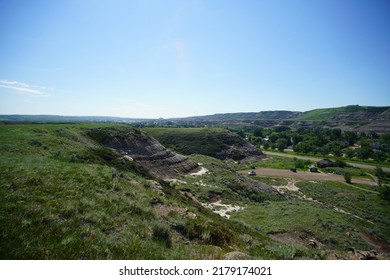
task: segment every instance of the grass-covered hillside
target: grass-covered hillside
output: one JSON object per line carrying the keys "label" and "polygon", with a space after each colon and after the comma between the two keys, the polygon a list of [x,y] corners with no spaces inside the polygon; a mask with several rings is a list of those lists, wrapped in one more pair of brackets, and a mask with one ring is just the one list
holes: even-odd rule
{"label": "grass-covered hillside", "polygon": [[390,107],[381,107],[365,106],[352,105],[348,106],[335,108],[331,108],[317,109],[305,112],[296,119],[298,120],[321,121],[335,121],[340,120],[357,122],[355,121],[370,121],[374,119],[380,119],[382,114],[390,109]]}
{"label": "grass-covered hillside", "polygon": [[144,128],[143,130],[155,138],[165,146],[179,153],[187,155],[194,154],[201,154],[221,159],[232,158],[230,159],[238,160],[253,156],[261,156],[262,152],[255,147],[246,142],[242,137],[235,133],[225,129],[215,128]]}
{"label": "grass-covered hillside", "polygon": [[[229,252],[238,251],[246,258],[283,258],[278,253],[264,248],[265,244],[276,243],[263,233],[221,217],[167,183],[154,181],[138,172],[130,162],[124,162],[115,152],[100,145],[88,136],[91,129],[112,125],[89,124],[34,124],[30,125],[0,125],[0,259],[219,259],[227,257]],[[114,129],[127,129],[122,126],[114,125]]]}
{"label": "grass-covered hillside", "polygon": [[[282,168],[276,164],[277,160],[269,159],[258,162],[243,163],[223,162],[213,158],[193,154],[192,159],[201,163],[209,172],[200,177],[181,177],[175,184],[175,188],[196,199],[214,211],[223,215],[229,215],[230,219],[267,235],[282,244],[267,244],[266,248],[288,259],[310,258],[349,259],[375,258],[388,259],[390,251],[390,204],[380,193],[380,187],[331,181],[308,181],[296,179],[290,177],[280,178],[253,176],[239,176],[233,171],[237,169],[255,166]],[[261,192],[255,191],[262,188],[262,184],[275,186],[284,196],[273,193],[268,193],[266,188]],[[251,184],[252,181],[258,181],[261,185]]]}
{"label": "grass-covered hillside", "polygon": [[[375,187],[331,182],[298,181],[287,178],[250,177],[236,173],[237,166],[248,163],[228,163],[212,157],[196,154],[189,156],[192,161],[199,163],[202,168],[193,175],[182,175],[171,181],[158,180],[137,166],[137,160],[124,160],[125,156],[105,145],[101,139],[119,140],[117,144],[130,143],[136,135],[144,135],[125,125],[97,124],[31,124],[27,125],[1,125],[0,131],[0,259],[279,259],[299,259],[372,258],[389,259],[390,208],[387,200],[380,196]],[[248,165],[260,166],[267,161],[258,160]],[[110,133],[109,138],[100,133]]]}

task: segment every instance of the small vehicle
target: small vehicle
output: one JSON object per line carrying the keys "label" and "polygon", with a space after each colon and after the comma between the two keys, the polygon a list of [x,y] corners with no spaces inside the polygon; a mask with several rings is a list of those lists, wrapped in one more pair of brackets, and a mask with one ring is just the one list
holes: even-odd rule
{"label": "small vehicle", "polygon": [[248,172],[248,175],[251,176],[255,176],[256,175],[256,171],[254,170],[252,170]]}

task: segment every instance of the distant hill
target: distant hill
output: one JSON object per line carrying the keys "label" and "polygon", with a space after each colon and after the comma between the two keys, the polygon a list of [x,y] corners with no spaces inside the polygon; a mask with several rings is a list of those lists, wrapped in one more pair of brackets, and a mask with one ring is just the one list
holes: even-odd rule
{"label": "distant hill", "polygon": [[0,122],[36,122],[40,123],[51,122],[141,122],[151,122],[164,124],[189,125],[201,126],[202,125],[227,125],[232,126],[255,125],[263,127],[283,126],[298,127],[313,127],[317,126],[326,127],[336,127],[347,130],[386,132],[390,132],[390,106],[379,107],[369,106],[350,105],[342,107],[317,109],[304,112],[279,110],[275,111],[250,112],[246,113],[230,113],[188,117],[184,118],[158,119],[146,119],[128,118],[97,116],[67,116],[45,115],[0,115]]}
{"label": "distant hill", "polygon": [[0,121],[5,122],[35,122],[39,123],[54,122],[58,123],[67,122],[123,122],[140,121],[144,121],[147,119],[127,118],[116,117],[102,116],[72,116],[50,115],[0,115]]}
{"label": "distant hill", "polygon": [[218,114],[203,116],[197,116],[185,118],[181,118],[180,120],[186,120],[190,121],[193,120],[214,121],[233,120],[259,120],[268,119],[277,120],[290,119],[294,119],[298,117],[303,114],[302,112],[288,111],[262,111],[260,112],[238,113],[232,113]]}
{"label": "distant hill", "polygon": [[235,120],[299,120],[320,121],[348,119],[354,121],[367,120],[367,116],[370,119],[379,119],[381,114],[389,110],[390,110],[390,106],[382,107],[369,106],[349,105],[349,106],[333,108],[316,109],[304,112],[292,111],[286,111],[282,110],[241,113],[230,113],[201,116],[197,116],[177,119],[177,120],[198,121],[212,121]]}
{"label": "distant hill", "polygon": [[353,121],[361,121],[374,120],[381,119],[386,116],[381,115],[387,111],[387,119],[389,116],[390,110],[390,106],[384,107],[377,107],[365,106],[352,105],[348,106],[335,108],[317,109],[305,112],[295,119],[300,120],[323,121],[327,121],[331,120],[336,121],[344,120]]}
{"label": "distant hill", "polygon": [[174,119],[175,122],[185,124],[191,123],[194,124],[216,124],[241,126],[246,125],[256,125],[264,127],[270,127],[283,125],[293,127],[313,127],[317,126],[326,127],[336,127],[347,130],[386,132],[390,132],[390,106],[381,107],[369,106],[350,105],[345,107],[317,109],[305,112],[287,111],[266,111],[255,113],[235,113],[219,114],[204,116],[200,116],[178,119]]}
{"label": "distant hill", "polygon": [[364,132],[362,131],[390,132],[390,106],[382,107],[364,106],[353,105],[336,108],[318,109],[306,112],[296,119],[298,121],[304,121],[302,122],[296,122],[293,124],[299,126],[305,124],[314,126],[316,125],[336,127],[346,130],[354,130]]}

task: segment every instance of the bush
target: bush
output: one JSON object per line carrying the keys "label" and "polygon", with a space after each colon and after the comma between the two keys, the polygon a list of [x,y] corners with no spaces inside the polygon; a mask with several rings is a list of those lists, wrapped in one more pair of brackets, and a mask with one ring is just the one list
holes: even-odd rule
{"label": "bush", "polygon": [[345,165],[347,165],[345,161],[338,159],[336,159],[335,163],[335,167],[339,167],[343,168],[347,166]]}
{"label": "bush", "polygon": [[384,199],[388,201],[390,201],[390,187],[389,185],[385,185],[381,187],[380,192],[380,196]]}
{"label": "bush", "polygon": [[298,159],[294,158],[295,164],[295,168],[302,169],[304,169],[311,164],[310,160],[308,160]]}
{"label": "bush", "polygon": [[153,227],[153,240],[154,240],[163,244],[168,248],[169,248],[172,246],[172,242],[169,230],[169,227],[165,225],[160,223],[156,223]]}
{"label": "bush", "polygon": [[379,178],[381,178],[385,177],[386,174],[385,173],[381,167],[376,167],[375,170],[374,174]]}
{"label": "bush", "polygon": [[233,239],[233,233],[226,227],[222,224],[211,223],[207,221],[193,220],[188,220],[184,223],[178,223],[174,225],[174,229],[184,236],[191,240],[198,240],[205,244],[213,245],[218,246],[225,246],[231,243]]}
{"label": "bush", "polygon": [[245,154],[244,154],[239,151],[236,150],[232,152],[231,155],[232,159],[235,160],[241,160],[245,158]]}
{"label": "bush", "polygon": [[344,176],[345,182],[349,184],[351,184],[352,176],[350,173],[345,173]]}

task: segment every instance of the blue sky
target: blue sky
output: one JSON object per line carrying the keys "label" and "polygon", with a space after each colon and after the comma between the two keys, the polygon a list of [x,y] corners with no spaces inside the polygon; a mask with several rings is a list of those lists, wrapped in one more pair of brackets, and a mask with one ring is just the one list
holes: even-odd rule
{"label": "blue sky", "polygon": [[42,1],[0,0],[0,114],[32,114],[93,115],[151,118],[188,116],[230,112],[255,112],[269,110],[293,110],[298,111],[355,104],[381,106],[390,106],[390,2],[386,0],[244,0],[240,1],[226,0],[189,1],[116,0],[98,1],[76,0]]}

